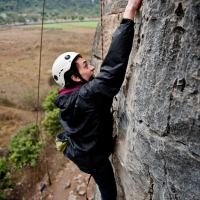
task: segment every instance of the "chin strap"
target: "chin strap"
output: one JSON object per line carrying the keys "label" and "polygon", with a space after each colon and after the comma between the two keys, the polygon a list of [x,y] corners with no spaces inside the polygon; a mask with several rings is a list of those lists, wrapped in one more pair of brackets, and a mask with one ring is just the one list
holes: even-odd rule
{"label": "chin strap", "polygon": [[83,84],[88,82],[80,76],[82,75],[77,76],[80,78]]}
{"label": "chin strap", "polygon": [[87,81],[84,79],[82,77],[79,73],[78,76],[81,80],[82,83],[84,84],[90,81],[94,79],[94,77],[92,75],[89,80],[89,81]]}
{"label": "chin strap", "polygon": [[77,77],[80,78],[80,79],[83,84],[87,82],[85,79],[84,80],[77,69],[77,73],[76,71],[77,75]]}

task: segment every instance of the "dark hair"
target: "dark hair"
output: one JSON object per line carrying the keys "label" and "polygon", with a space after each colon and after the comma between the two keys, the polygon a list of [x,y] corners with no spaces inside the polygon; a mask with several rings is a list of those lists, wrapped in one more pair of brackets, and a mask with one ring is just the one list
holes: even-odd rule
{"label": "dark hair", "polygon": [[80,84],[80,82],[76,82],[71,79],[72,74],[73,75],[79,77],[80,77],[79,70],[78,72],[78,67],[76,62],[77,60],[80,56],[79,54],[78,56],[76,56],[71,65],[71,68],[66,72],[65,72],[64,76],[65,82],[65,86],[63,87],[67,88],[71,88],[79,84]]}
{"label": "dark hair", "polygon": [[71,77],[72,75],[77,76],[79,75],[78,68],[76,61],[80,56],[78,55],[73,61],[70,68],[67,72],[66,71],[64,75],[65,83],[65,88],[71,88],[79,84],[78,82],[73,81]]}

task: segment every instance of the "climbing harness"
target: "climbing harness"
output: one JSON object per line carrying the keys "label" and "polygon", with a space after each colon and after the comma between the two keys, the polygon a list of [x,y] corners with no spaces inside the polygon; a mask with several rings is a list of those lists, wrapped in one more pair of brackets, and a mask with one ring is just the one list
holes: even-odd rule
{"label": "climbing harness", "polygon": [[68,139],[67,141],[66,133],[64,132],[60,132],[62,133],[59,133],[56,137],[55,143],[56,141],[56,147],[58,151],[63,152],[64,152],[64,151],[66,148],[68,144]]}

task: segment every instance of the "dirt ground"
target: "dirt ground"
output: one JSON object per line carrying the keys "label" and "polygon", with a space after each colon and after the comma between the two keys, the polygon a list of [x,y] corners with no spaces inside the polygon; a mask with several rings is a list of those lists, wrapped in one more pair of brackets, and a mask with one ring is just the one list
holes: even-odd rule
{"label": "dirt ground", "polygon": [[[8,29],[0,29],[0,77],[1,81],[0,88],[0,148],[6,151],[9,149],[8,144],[11,136],[17,132],[19,128],[27,124],[36,122],[36,113],[37,103],[41,104],[44,99],[50,90],[56,87],[52,84],[51,71],[52,65],[57,56],[66,51],[74,51],[81,52],[86,59],[90,60],[92,46],[95,30],[95,28],[85,28],[81,27],[70,29],[44,29],[42,52],[41,68],[39,70],[41,35],[41,30],[32,26],[22,26],[18,27],[12,27]],[[92,199],[93,195],[94,182],[92,178],[89,185],[90,186],[86,187],[89,175],[83,173],[70,161],[62,155],[62,153],[56,151],[54,138],[51,138],[44,129],[42,134],[46,134],[47,139],[37,163],[35,167],[26,166],[19,170],[12,169],[11,175],[11,179],[15,184],[15,189],[6,189],[5,193],[9,195],[10,200],[35,200],[39,199],[48,200],[80,200],[85,199],[87,189],[88,198]],[[39,121],[44,117],[44,112],[39,112]],[[45,183],[46,187],[41,194],[40,190]],[[37,98],[39,88],[39,101]]]}

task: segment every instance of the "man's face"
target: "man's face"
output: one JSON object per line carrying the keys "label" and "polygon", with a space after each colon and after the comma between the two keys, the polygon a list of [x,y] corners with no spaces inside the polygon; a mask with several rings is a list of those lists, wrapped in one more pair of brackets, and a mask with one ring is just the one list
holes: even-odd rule
{"label": "man's face", "polygon": [[79,57],[76,61],[76,62],[78,65],[78,70],[80,74],[84,80],[88,81],[92,78],[90,77],[94,77],[94,71],[95,67],[91,65],[89,65],[85,59],[81,57]]}

